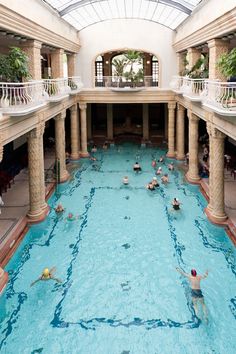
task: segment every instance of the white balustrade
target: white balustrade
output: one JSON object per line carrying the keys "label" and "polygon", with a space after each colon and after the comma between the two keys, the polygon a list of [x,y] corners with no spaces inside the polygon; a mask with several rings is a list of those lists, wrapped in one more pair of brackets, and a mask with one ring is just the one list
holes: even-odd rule
{"label": "white balustrade", "polygon": [[69,94],[71,91],[71,89],[68,84],[68,79],[66,78],[61,78],[57,79],[46,79],[44,80],[44,84],[45,90],[49,97],[49,99],[60,98],[61,96],[65,96]]}
{"label": "white balustrade", "polygon": [[79,91],[83,88],[83,84],[80,77],[78,76],[74,76],[72,77],[68,77],[68,86],[70,87],[72,95],[74,93],[80,92]]}
{"label": "white balustrade", "polygon": [[236,82],[225,82],[215,81],[206,80],[205,79],[204,90],[202,94],[202,99],[204,103],[213,106],[223,109],[231,111],[236,111]]}
{"label": "white balustrade", "polygon": [[179,76],[173,76],[171,81],[169,85],[170,87],[174,92],[181,93],[181,88],[183,84],[183,77]]}
{"label": "white balustrade", "polygon": [[157,77],[149,76],[144,76],[143,78],[137,79],[131,80],[133,79],[127,79],[126,77],[122,76],[95,76],[95,87],[119,88],[121,89],[128,88],[151,87],[157,87],[158,85],[158,81]]}
{"label": "white balustrade", "polygon": [[39,104],[43,102],[48,97],[44,89],[44,84],[42,80],[40,81],[33,81],[18,83],[6,83],[0,82],[0,109],[16,108],[14,109],[24,106],[31,106],[35,104]]}

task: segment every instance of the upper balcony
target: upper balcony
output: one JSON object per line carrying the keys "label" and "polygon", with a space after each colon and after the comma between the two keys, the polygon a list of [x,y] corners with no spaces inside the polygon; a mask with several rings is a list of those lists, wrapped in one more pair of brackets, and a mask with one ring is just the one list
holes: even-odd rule
{"label": "upper balcony", "polygon": [[145,76],[139,79],[132,80],[127,78],[123,76],[96,76],[95,79],[95,87],[102,87],[107,88],[113,91],[126,92],[135,92],[143,90],[147,88],[157,88],[158,86],[158,79],[152,76]]}
{"label": "upper balcony", "polygon": [[175,76],[172,80],[170,84],[171,89],[178,94],[182,94],[186,98],[194,102],[201,102],[203,106],[207,109],[216,113],[220,115],[227,116],[236,116],[236,82],[221,82],[217,80],[199,79],[192,79],[187,77]]}
{"label": "upper balcony", "polygon": [[80,77],[69,77],[71,78],[51,79],[35,81],[33,80],[28,82],[16,83],[0,82],[0,113],[11,114],[9,115],[16,116],[25,115],[33,112],[44,106],[50,102],[58,102],[70,95],[73,95],[81,91],[83,86]]}

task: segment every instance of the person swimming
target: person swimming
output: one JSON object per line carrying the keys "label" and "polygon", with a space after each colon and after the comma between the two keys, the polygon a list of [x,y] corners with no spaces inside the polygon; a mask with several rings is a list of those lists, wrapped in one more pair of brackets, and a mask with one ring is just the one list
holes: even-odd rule
{"label": "person swimming", "polygon": [[156,175],[161,175],[162,173],[162,167],[158,167],[157,172],[156,170]]}
{"label": "person swimming", "polygon": [[68,221],[73,221],[77,218],[73,215],[74,214],[70,212],[69,214],[68,212],[68,215],[66,219]]}
{"label": "person swimming", "polygon": [[142,170],[141,167],[137,161],[133,166],[133,170],[136,172],[140,172]]}
{"label": "person swimming", "polygon": [[191,286],[191,292],[192,300],[196,316],[198,316],[199,312],[198,304],[200,303],[202,307],[204,316],[207,322],[208,320],[207,315],[207,311],[202,292],[200,285],[201,280],[206,278],[208,275],[208,271],[207,269],[204,275],[197,275],[197,271],[194,269],[191,270],[191,274],[188,274],[183,271],[179,268],[177,266],[176,270],[182,275],[188,278],[189,281]]}
{"label": "person swimming", "polygon": [[64,208],[60,202],[55,209],[55,212],[58,213],[64,212],[65,209]]}
{"label": "person swimming", "polygon": [[128,185],[129,183],[128,176],[124,176],[122,181],[124,185]]}
{"label": "person swimming", "polygon": [[163,184],[167,184],[169,181],[169,179],[168,174],[164,174],[161,178],[161,180]]}
{"label": "person swimming", "polygon": [[157,177],[154,176],[151,183],[152,183],[154,187],[159,187],[159,183],[158,182]]}
{"label": "person swimming", "polygon": [[176,198],[174,198],[172,202],[172,207],[173,205],[174,210],[180,210],[180,203],[178,199]]}
{"label": "person swimming", "polygon": [[59,279],[55,277],[54,276],[53,274],[56,270],[56,268],[54,267],[49,270],[48,268],[44,268],[44,269],[40,277],[33,282],[32,282],[30,286],[32,287],[33,285],[42,280],[42,281],[53,280],[59,283],[63,282]]}

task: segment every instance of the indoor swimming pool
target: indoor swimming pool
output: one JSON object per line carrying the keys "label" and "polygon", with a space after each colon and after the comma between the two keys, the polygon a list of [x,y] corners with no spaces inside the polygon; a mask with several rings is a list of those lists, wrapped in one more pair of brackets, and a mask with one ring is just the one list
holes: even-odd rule
{"label": "indoor swimming pool", "polygon": [[[152,178],[155,172],[151,164],[153,158],[158,159],[165,151],[126,144],[99,151],[94,154],[98,160],[82,159],[75,163],[70,181],[60,186],[49,200],[51,209],[46,221],[32,226],[6,269],[9,273],[9,283],[0,301],[0,353],[12,353],[31,354],[160,354],[234,354],[236,350],[235,332],[236,316],[235,248],[223,229],[209,223],[204,213],[206,202],[197,187],[186,183],[176,161],[174,172],[169,172],[167,165],[171,160],[166,159],[162,165],[163,173],[169,173],[170,183],[152,192],[144,187]],[[201,274],[209,269],[209,276],[201,282],[208,313],[208,323],[196,317],[191,300],[191,291],[187,280],[176,271],[176,266],[189,273],[193,267]],[[31,283],[47,268],[56,267],[55,276],[63,282],[40,281],[31,287]],[[174,211],[170,202],[175,196],[181,201],[181,211]],[[62,215],[56,215],[54,208],[60,202],[66,209]],[[137,174],[133,170],[133,165],[138,160],[143,170]],[[124,187],[121,180],[127,174],[130,184]],[[68,222],[67,215],[71,212],[76,218]]]}

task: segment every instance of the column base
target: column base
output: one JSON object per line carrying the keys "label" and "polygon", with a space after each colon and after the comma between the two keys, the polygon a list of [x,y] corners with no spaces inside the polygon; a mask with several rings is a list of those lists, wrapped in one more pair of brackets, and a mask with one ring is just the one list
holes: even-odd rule
{"label": "column base", "polygon": [[46,214],[44,210],[40,209],[38,212],[32,212],[30,211],[27,213],[28,223],[36,223],[40,222],[44,220],[46,216]]}
{"label": "column base", "polygon": [[6,272],[0,267],[0,295],[2,294],[7,284],[8,280],[8,273]]}
{"label": "column base", "polygon": [[190,176],[187,172],[185,176],[187,180],[187,181],[192,184],[200,184],[201,178],[198,176],[193,177],[191,176]]}
{"label": "column base", "polygon": [[66,169],[60,177],[60,182],[58,183],[63,183],[67,181],[69,179],[70,175]]}
{"label": "column base", "polygon": [[91,155],[87,152],[80,152],[80,157],[85,158],[87,158]]}
{"label": "column base", "polygon": [[75,161],[80,159],[80,154],[78,153],[74,153],[76,154],[71,154],[70,157],[71,160]]}
{"label": "column base", "polygon": [[219,215],[215,215],[213,210],[208,208],[207,206],[205,209],[205,212],[208,218],[212,223],[220,225],[224,225],[226,224],[225,222],[228,218],[229,217],[225,214]]}
{"label": "column base", "polygon": [[179,161],[184,160],[185,160],[185,156],[183,155],[177,155],[176,158],[176,160],[181,160]]}
{"label": "column base", "polygon": [[166,157],[171,158],[175,158],[176,156],[175,152],[167,152]]}

